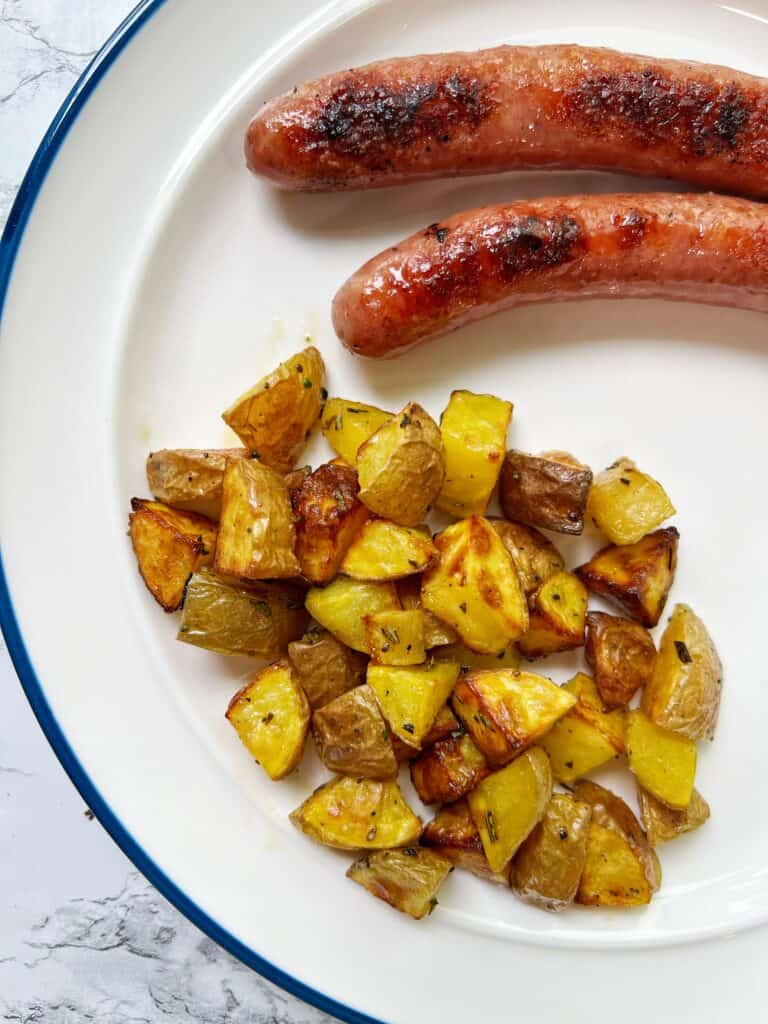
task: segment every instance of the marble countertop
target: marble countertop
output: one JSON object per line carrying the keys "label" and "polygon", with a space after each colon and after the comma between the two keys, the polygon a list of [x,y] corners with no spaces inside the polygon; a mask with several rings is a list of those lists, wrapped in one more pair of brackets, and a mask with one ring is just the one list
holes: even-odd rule
{"label": "marble countertop", "polygon": [[[206,1024],[319,1024],[330,1019],[278,990],[230,956],[174,910],[134,868],[90,814],[51,751],[34,719],[0,638],[0,1021],[51,1024],[142,1024],[179,1021]],[[132,0],[0,0],[0,228],[4,224],[25,169],[57,108],[98,46],[134,5]]]}

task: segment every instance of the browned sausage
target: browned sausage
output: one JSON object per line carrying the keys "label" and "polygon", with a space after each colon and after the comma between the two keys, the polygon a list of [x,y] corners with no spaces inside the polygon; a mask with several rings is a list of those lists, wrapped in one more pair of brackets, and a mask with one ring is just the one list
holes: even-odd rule
{"label": "browned sausage", "polygon": [[529,168],[589,168],[663,176],[722,191],[768,198],[768,80],[721,67],[625,54],[605,49],[559,45],[532,47],[503,47],[471,53],[455,53],[386,60],[310,82],[265,105],[248,128],[245,151],[250,169],[288,188],[307,190],[377,187],[442,176],[468,175]]}
{"label": "browned sausage", "polygon": [[614,297],[677,299],[768,312],[768,205],[716,195],[624,194],[575,196],[524,201],[463,212],[432,225],[371,259],[342,286],[333,302],[333,322],[339,338],[355,353],[384,358],[498,311],[526,303]]}

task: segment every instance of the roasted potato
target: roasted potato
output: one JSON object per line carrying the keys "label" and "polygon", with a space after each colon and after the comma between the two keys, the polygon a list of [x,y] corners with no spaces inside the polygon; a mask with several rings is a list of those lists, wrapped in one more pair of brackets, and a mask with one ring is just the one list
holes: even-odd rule
{"label": "roasted potato", "polygon": [[615,604],[629,616],[650,629],[657,624],[664,609],[676,570],[679,533],[673,526],[649,534],[637,543],[625,546],[608,546],[597,552],[590,561],[574,571],[589,589]]}
{"label": "roasted potato", "polygon": [[587,589],[577,576],[567,572],[558,572],[543,582],[530,600],[529,629],[517,642],[517,647],[523,656],[531,660],[551,654],[574,649],[584,644],[585,632],[585,622],[588,599]]}
{"label": "roasted potato", "polygon": [[421,666],[400,667],[368,664],[367,681],[375,693],[383,714],[392,732],[404,742],[420,746],[434,722],[438,712],[452,691],[459,673],[459,667],[455,663],[435,661]]}
{"label": "roasted potato", "polygon": [[641,862],[624,835],[593,820],[588,826],[586,858],[575,901],[581,905],[607,907],[630,907],[648,904],[651,900],[652,892]]}
{"label": "roasted potato", "polygon": [[131,502],[132,511],[129,517],[129,531],[140,574],[150,592],[167,613],[177,610],[182,604],[187,583],[192,574],[212,561],[217,541],[217,526],[209,519],[191,512],[182,512],[159,502],[133,498]]}
{"label": "roasted potato", "polygon": [[498,653],[488,654],[482,654],[472,650],[461,643],[455,643],[439,647],[434,653],[435,657],[441,660],[448,660],[456,662],[460,665],[461,672],[465,673],[473,669],[519,668],[520,658],[516,647],[512,644]]}
{"label": "roasted potato", "polygon": [[471,517],[448,526],[434,539],[440,554],[439,562],[423,574],[422,581],[422,600],[424,607],[454,629],[466,646],[480,653],[499,653],[525,632],[528,626],[528,608],[520,586],[516,569],[500,538],[487,520],[481,517]]}
{"label": "roasted potato", "polygon": [[354,469],[340,464],[328,463],[319,467],[294,491],[291,500],[296,533],[295,551],[305,578],[316,584],[329,582],[335,577],[351,543],[369,517],[369,511],[358,498],[358,483]]}
{"label": "roasted potato", "polygon": [[373,661],[379,664],[400,666],[419,665],[424,662],[426,655],[424,641],[424,613],[420,610],[387,610],[364,616],[367,644]]}
{"label": "roasted potato", "polygon": [[166,449],[150,453],[146,463],[147,481],[155,499],[182,510],[195,512],[217,521],[220,515],[221,491],[224,473],[228,461],[250,456],[249,450],[242,448],[220,450],[212,449]]}
{"label": "roasted potato", "polygon": [[614,545],[633,545],[658,527],[676,511],[663,488],[658,482],[638,469],[632,460],[622,457],[596,477],[589,492],[587,512],[595,526],[599,528]]}
{"label": "roasted potato", "polygon": [[418,404],[410,403],[383,424],[358,450],[356,465],[360,487],[360,498],[375,514],[406,526],[415,526],[421,523],[442,487],[445,473],[443,445],[439,429],[427,412]]}
{"label": "roasted potato", "polygon": [[430,729],[419,747],[404,743],[399,737],[393,734],[391,738],[396,757],[399,762],[408,762],[418,756],[422,749],[427,749],[458,730],[462,728],[449,706],[445,704],[440,708]]}
{"label": "roasted potato", "polygon": [[424,619],[424,638],[425,648],[429,650],[458,642],[457,632],[440,620],[430,611],[423,607],[421,592],[421,579],[418,575],[402,579],[397,582],[397,590],[403,608],[407,610],[418,609],[423,611]]}
{"label": "roasted potato", "polygon": [[435,504],[439,509],[457,518],[484,514],[498,479],[506,447],[507,435],[513,409],[512,404],[490,395],[477,394],[463,390],[452,391],[448,405],[441,416],[440,427],[445,455],[445,481]]}
{"label": "roasted potato", "polygon": [[509,872],[507,867],[501,872],[493,872],[484,851],[480,834],[472,818],[467,801],[462,799],[440,809],[433,820],[428,823],[421,837],[421,845],[435,850],[454,865],[489,881],[506,886],[509,882]]}
{"label": "roasted potato", "polygon": [[649,842],[654,845],[674,839],[681,835],[696,830],[710,818],[710,807],[695,787],[688,807],[682,810],[672,810],[638,785],[638,801],[642,820]]}
{"label": "roasted potato", "polygon": [[313,711],[320,708],[363,683],[367,664],[365,657],[337,640],[331,633],[313,624],[301,639],[288,644],[288,656]]}
{"label": "roasted potato", "polygon": [[693,793],[697,756],[695,741],[656,724],[640,710],[632,710],[627,713],[626,726],[626,747],[629,765],[639,784],[652,795],[674,810],[683,810],[688,807]]}
{"label": "roasted potato", "polygon": [[345,577],[339,577],[323,588],[313,587],[307,595],[306,606],[313,618],[349,647],[364,653],[368,651],[363,615],[379,611],[396,609],[400,607],[396,589],[393,583],[356,581]]}
{"label": "roasted potato", "polygon": [[270,658],[280,655],[289,643],[302,635],[308,623],[308,616],[304,608],[302,589],[286,584],[243,584],[223,579],[206,569],[193,575],[187,585],[178,640],[222,654]]}
{"label": "roasted potato", "polygon": [[713,739],[719,713],[723,672],[722,665],[714,644],[703,622],[687,605],[680,604],[675,607],[662,637],[653,675],[643,694],[642,709],[654,722],[694,740]]}
{"label": "roasted potato", "polygon": [[393,413],[384,411],[376,407],[339,398],[328,398],[323,409],[321,424],[322,433],[339,456],[352,466],[355,465],[359,448],[366,441],[388,420],[392,417]]}
{"label": "roasted potato", "polygon": [[563,910],[574,901],[586,860],[588,832],[592,811],[588,805],[575,801],[570,795],[555,793],[551,798],[543,817],[520,847],[512,863],[510,882],[516,894],[525,901],[552,911]]}
{"label": "roasted potato", "polygon": [[292,822],[307,835],[318,843],[340,849],[387,849],[409,845],[418,841],[421,831],[421,821],[407,805],[396,781],[338,776],[316,790],[290,816]]}
{"label": "roasted potato", "polygon": [[281,661],[264,669],[233,696],[225,715],[237,732],[244,745],[273,780],[282,779],[295,769],[302,757],[310,719],[310,707],[288,661]]}
{"label": "roasted potato", "polygon": [[290,358],[235,401],[222,415],[223,420],[238,436],[250,453],[264,464],[281,473],[285,473],[293,468],[311,429],[320,415],[325,397],[325,366],[318,350],[311,345]]}
{"label": "roasted potato", "polygon": [[644,627],[628,619],[599,612],[589,612],[586,617],[586,631],[585,658],[594,675],[594,679],[603,702],[608,707],[619,707],[627,705],[639,689],[647,684],[652,675],[656,658],[656,650],[652,637]]}
{"label": "roasted potato", "polygon": [[544,735],[539,742],[550,758],[553,774],[556,780],[569,784],[624,752],[624,717],[621,711],[608,712],[603,703],[592,679],[580,673],[562,687],[578,699],[576,705]]}
{"label": "roasted potato", "polygon": [[512,669],[502,669],[490,671],[473,670],[460,679],[454,690],[451,702],[454,711],[490,764],[495,767],[506,764],[534,743],[577,703],[575,696],[543,676]]}
{"label": "roasted potato", "polygon": [[552,794],[552,777],[548,756],[539,748],[533,748],[520,756],[510,764],[483,779],[467,797],[472,818],[480,834],[484,850],[491,868],[495,872],[503,871],[520,846],[543,816]]}
{"label": "roasted potato", "polygon": [[398,767],[388,729],[374,694],[369,686],[363,685],[344,693],[312,714],[312,732],[320,759],[332,772],[376,779],[396,778]]}
{"label": "roasted potato", "polygon": [[283,477],[265,465],[253,460],[238,459],[228,464],[222,486],[222,507],[214,565],[218,573],[246,579],[272,579],[300,576],[301,566],[294,552],[296,536],[289,496]]}
{"label": "roasted potato", "polygon": [[505,456],[501,471],[499,485],[499,495],[504,517],[536,527],[567,534],[581,534],[584,526],[584,517],[592,475],[591,470],[566,453],[554,452],[535,456],[511,449]]}
{"label": "roasted potato", "polygon": [[385,519],[370,519],[356,535],[341,565],[341,571],[352,578],[364,580],[395,580],[420,572],[429,567],[439,557],[428,531],[401,526]]}
{"label": "roasted potato", "polygon": [[486,759],[463,729],[460,728],[450,735],[425,748],[418,758],[411,762],[410,771],[413,785],[423,803],[449,803],[466,795],[491,771]]}
{"label": "roasted potato", "polygon": [[499,535],[517,570],[521,587],[526,598],[530,599],[543,583],[553,575],[563,570],[565,566],[563,557],[554,545],[539,531],[533,527],[493,517],[488,520]]}
{"label": "roasted potato", "polygon": [[431,850],[420,847],[411,846],[395,850],[384,850],[366,855],[348,869],[347,877],[361,885],[371,894],[387,903],[395,909],[405,913],[418,920],[432,913],[438,902],[436,896],[439,887],[453,868],[450,862]]}

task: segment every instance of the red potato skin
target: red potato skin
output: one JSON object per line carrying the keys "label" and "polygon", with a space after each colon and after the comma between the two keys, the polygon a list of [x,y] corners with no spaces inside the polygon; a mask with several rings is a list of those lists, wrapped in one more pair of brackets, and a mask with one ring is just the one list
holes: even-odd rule
{"label": "red potato skin", "polygon": [[382,187],[431,178],[535,168],[571,168],[611,170],[672,178],[715,190],[768,198],[768,80],[723,67],[620,53],[607,49],[562,44],[440,54],[384,60],[307,83],[266,104],[248,127],[245,149],[249,169],[286,188],[313,191]]}
{"label": "red potato skin", "polygon": [[586,195],[525,201],[462,212],[430,226],[373,258],[349,278],[334,297],[332,315],[337,335],[356,354],[378,358],[396,356],[415,345],[502,310],[529,303],[600,298],[663,298],[768,312],[768,206],[746,200],[709,194],[681,195],[663,194]]}

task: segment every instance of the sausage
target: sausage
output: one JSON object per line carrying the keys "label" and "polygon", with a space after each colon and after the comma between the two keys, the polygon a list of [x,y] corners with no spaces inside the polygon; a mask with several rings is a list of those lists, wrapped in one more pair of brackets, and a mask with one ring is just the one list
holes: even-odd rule
{"label": "sausage", "polygon": [[371,259],[340,288],[333,301],[333,323],[340,340],[355,353],[379,358],[396,355],[417,344],[504,309],[528,303],[598,298],[667,298],[768,312],[768,206],[742,199],[708,194],[658,194],[585,195],[517,202],[463,212],[432,225]]}
{"label": "sausage", "polygon": [[437,177],[479,174],[526,168],[577,168],[619,171],[680,179],[704,188],[768,198],[768,80],[722,67],[624,54],[607,49],[554,45],[531,47],[503,46],[485,51],[431,55],[381,61],[305,84],[265,105],[246,131],[246,157],[250,169],[287,188],[313,191],[379,187]]}

